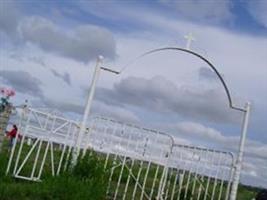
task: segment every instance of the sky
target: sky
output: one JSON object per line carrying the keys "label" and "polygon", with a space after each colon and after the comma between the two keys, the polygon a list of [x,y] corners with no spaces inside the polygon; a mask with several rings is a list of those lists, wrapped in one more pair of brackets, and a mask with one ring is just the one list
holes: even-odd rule
{"label": "sky", "polygon": [[69,118],[80,119],[89,89],[97,56],[104,55],[103,66],[117,70],[123,70],[119,76],[102,71],[98,81],[91,115],[101,115],[151,128],[162,130],[177,137],[177,141],[181,141],[189,144],[236,152],[238,147],[242,117],[240,113],[229,109],[227,97],[221,83],[211,69],[202,61],[191,55],[174,51],[165,51],[138,58],[143,52],[162,47],[185,47],[187,40],[183,37],[191,32],[194,37],[190,49],[202,55],[214,64],[224,79],[231,93],[233,101],[237,106],[243,107],[247,101],[251,101],[252,107],[241,182],[243,183],[267,188],[267,36],[267,1],[263,0],[246,1],[242,0],[178,0],[113,1],[113,0],[77,1],[39,1],[23,0],[17,1],[1,0],[0,5],[0,87],[14,88],[18,94],[12,100],[15,105],[22,104],[26,98],[32,107],[56,109]]}

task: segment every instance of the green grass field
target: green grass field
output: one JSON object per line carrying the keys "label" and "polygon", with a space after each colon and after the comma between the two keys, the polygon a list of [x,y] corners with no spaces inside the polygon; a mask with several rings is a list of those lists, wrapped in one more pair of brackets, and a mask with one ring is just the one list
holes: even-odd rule
{"label": "green grass field", "polygon": [[[129,159],[125,160],[126,166],[122,168],[123,157],[115,157],[112,154],[106,164],[104,155],[88,152],[84,159],[79,160],[78,164],[74,169],[70,169],[69,164],[66,160],[66,155],[64,155],[62,166],[66,166],[66,170],[58,176],[53,177],[51,169],[51,153],[48,151],[44,168],[41,178],[42,182],[36,182],[26,181],[9,176],[5,176],[5,172],[9,155],[7,145],[5,141],[0,158],[0,200],[18,200],[53,199],[64,200],[83,199],[94,200],[113,199],[115,194],[118,199],[124,199],[129,200],[134,199],[139,200],[143,194],[145,200],[146,195],[151,197],[155,200],[163,171],[163,166],[140,161],[133,162]],[[206,177],[195,174],[190,174],[185,171],[180,171],[170,170],[166,182],[166,187],[164,191],[170,200],[173,191],[173,196],[175,200],[179,198],[186,200],[204,199],[205,193],[207,194],[206,200],[213,198],[218,199],[219,195],[223,200],[227,186],[227,182],[215,181]],[[256,196],[258,189],[240,185],[238,193],[238,200],[250,200]],[[23,168],[19,175],[29,176],[31,175],[35,157],[37,153],[37,149],[35,149]],[[53,150],[54,165],[58,167],[58,161],[62,152],[61,150]],[[47,143],[43,143],[39,155],[39,159],[44,156]],[[24,158],[31,147],[24,145],[21,156]],[[38,170],[41,166],[41,158],[36,164],[36,169],[35,176],[38,176]],[[177,174],[183,174],[183,178],[177,181]],[[210,187],[206,191],[207,183]],[[197,194],[200,189],[201,191],[200,195]],[[224,191],[220,194],[220,190]],[[14,166],[12,165],[11,172]],[[17,146],[16,155],[18,150]]]}

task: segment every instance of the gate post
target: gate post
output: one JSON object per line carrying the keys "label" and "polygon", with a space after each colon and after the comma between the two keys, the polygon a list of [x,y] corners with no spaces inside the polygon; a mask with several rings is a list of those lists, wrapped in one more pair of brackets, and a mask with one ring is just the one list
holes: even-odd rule
{"label": "gate post", "polygon": [[102,56],[98,56],[96,63],[95,69],[92,80],[89,93],[87,99],[86,106],[84,112],[82,121],[80,125],[80,129],[79,130],[77,139],[72,156],[72,166],[76,165],[78,157],[80,153],[81,145],[84,134],[84,133],[86,130],[86,126],[88,118],[90,112],[93,99],[97,82],[100,74],[101,66],[100,66],[103,60],[103,58]]}
{"label": "gate post", "polygon": [[235,164],[235,168],[234,172],[233,183],[230,196],[230,200],[236,200],[238,188],[240,177],[242,165],[243,159],[244,148],[246,137],[248,125],[249,118],[250,112],[250,104],[248,101],[245,106],[244,113],[244,115],[242,127],[242,133],[240,139],[238,155]]}

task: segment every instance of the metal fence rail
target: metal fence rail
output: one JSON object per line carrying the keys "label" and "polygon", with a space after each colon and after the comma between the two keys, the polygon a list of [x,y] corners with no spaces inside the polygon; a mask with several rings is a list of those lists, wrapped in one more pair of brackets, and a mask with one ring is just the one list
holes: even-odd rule
{"label": "metal fence rail", "polygon": [[67,159],[70,155],[70,153],[75,145],[75,140],[78,127],[76,122],[32,109],[27,109],[25,113],[21,116],[19,124],[19,133],[22,137],[20,141],[17,134],[17,136],[11,151],[6,173],[12,173],[14,177],[28,180],[39,181],[41,178],[45,165],[48,165],[51,170],[52,175],[59,174],[63,166],[62,165],[63,159]]}
{"label": "metal fence rail", "polygon": [[[228,199],[232,180],[233,166],[233,157],[232,153],[197,147],[179,144],[175,144],[173,139],[170,135],[154,130],[143,128],[135,125],[123,123],[115,120],[103,117],[97,117],[90,120],[88,127],[82,137],[81,147],[84,153],[88,150],[94,151],[104,159],[105,168],[109,173],[109,178],[107,192],[107,199],[140,200],[144,199],[149,200],[177,200],[182,199],[199,200]],[[58,116],[33,109],[26,109],[19,122],[19,128],[22,138],[20,141],[17,139],[12,149],[7,169],[7,173],[11,173],[17,178],[35,181],[40,181],[47,171],[53,175],[59,174],[66,166],[67,161],[71,158],[71,152],[76,146],[79,130],[79,124],[74,121],[65,119]]]}
{"label": "metal fence rail", "polygon": [[106,164],[110,163],[109,167],[111,171],[110,175],[109,184],[107,191],[108,198],[117,199],[148,199],[163,198],[164,192],[165,174],[166,167],[173,144],[173,138],[166,134],[153,130],[144,128],[129,124],[125,124],[108,118],[99,117],[94,120],[86,138],[85,143],[96,151],[101,152],[106,154]]}
{"label": "metal fence rail", "polygon": [[171,169],[169,173],[168,192],[168,199],[181,199],[185,198],[196,199],[223,199],[227,200],[229,197],[230,188],[232,180],[233,172],[234,158],[232,153],[227,152],[219,151],[212,149],[203,148],[192,146],[178,144],[174,144],[172,155],[170,158],[169,164]]}

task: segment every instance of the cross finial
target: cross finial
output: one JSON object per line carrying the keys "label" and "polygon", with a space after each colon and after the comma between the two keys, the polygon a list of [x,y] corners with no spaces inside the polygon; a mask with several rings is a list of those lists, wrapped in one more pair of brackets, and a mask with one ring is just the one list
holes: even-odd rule
{"label": "cross finial", "polygon": [[187,40],[186,47],[187,48],[185,49],[190,50],[191,45],[192,41],[195,41],[195,37],[194,39],[192,32],[189,33],[183,37]]}

